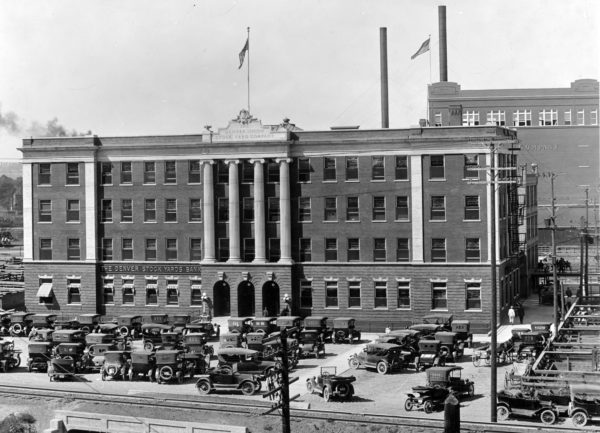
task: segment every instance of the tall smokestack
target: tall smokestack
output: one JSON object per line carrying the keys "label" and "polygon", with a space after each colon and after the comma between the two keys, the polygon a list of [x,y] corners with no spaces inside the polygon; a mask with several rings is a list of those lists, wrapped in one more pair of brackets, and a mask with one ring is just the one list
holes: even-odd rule
{"label": "tall smokestack", "polygon": [[387,28],[381,26],[380,31],[380,59],[381,81],[381,112],[382,128],[389,128],[388,91],[388,77],[387,54]]}
{"label": "tall smokestack", "polygon": [[442,5],[438,7],[439,23],[439,52],[440,74],[440,82],[448,82],[447,59],[447,45],[446,22],[446,6]]}

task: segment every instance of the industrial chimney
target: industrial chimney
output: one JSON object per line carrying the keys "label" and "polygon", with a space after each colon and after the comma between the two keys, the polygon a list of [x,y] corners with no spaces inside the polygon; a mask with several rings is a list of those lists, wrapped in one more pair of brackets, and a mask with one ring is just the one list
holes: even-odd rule
{"label": "industrial chimney", "polygon": [[388,94],[388,77],[387,54],[387,28],[381,26],[380,31],[380,62],[381,84],[381,114],[382,128],[389,128],[389,117]]}
{"label": "industrial chimney", "polygon": [[446,22],[446,6],[442,5],[438,7],[439,25],[439,53],[440,75],[440,82],[448,82],[447,57],[447,45]]}

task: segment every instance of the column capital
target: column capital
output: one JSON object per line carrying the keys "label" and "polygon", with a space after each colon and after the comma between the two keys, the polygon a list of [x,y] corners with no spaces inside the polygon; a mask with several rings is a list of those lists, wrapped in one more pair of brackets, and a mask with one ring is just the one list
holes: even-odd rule
{"label": "column capital", "polygon": [[215,164],[215,161],[211,159],[207,160],[200,160],[200,164],[207,164],[211,165]]}
{"label": "column capital", "polygon": [[238,159],[227,159],[223,161],[228,165],[233,164],[239,164],[240,162],[240,160]]}
{"label": "column capital", "polygon": [[292,159],[290,158],[275,158],[274,161],[278,163],[280,163],[284,162],[288,163],[288,164],[292,162]]}
{"label": "column capital", "polygon": [[249,162],[253,164],[254,164],[258,163],[263,164],[265,163],[265,159],[250,159]]}

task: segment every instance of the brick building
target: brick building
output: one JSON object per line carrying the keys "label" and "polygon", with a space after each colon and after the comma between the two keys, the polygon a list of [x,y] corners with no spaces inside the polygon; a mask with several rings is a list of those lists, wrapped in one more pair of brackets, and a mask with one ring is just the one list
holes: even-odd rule
{"label": "brick building", "polygon": [[[92,311],[111,316],[126,313],[199,312],[204,292],[215,315],[246,316],[280,312],[284,294],[290,294],[293,313],[301,315],[352,316],[381,330],[387,325],[413,321],[432,311],[448,311],[486,328],[490,319],[490,186],[481,167],[490,166],[493,142],[497,167],[516,167],[515,132],[498,126],[364,130],[303,131],[286,121],[280,125],[264,126],[244,110],[225,128],[196,135],[171,136],[36,138],[23,140],[25,299],[30,311],[58,310],[66,315]],[[518,292],[520,281],[518,220],[514,216],[517,189],[507,182],[497,186],[497,235],[499,304],[503,307]],[[518,178],[516,168],[498,171],[504,180]]]}

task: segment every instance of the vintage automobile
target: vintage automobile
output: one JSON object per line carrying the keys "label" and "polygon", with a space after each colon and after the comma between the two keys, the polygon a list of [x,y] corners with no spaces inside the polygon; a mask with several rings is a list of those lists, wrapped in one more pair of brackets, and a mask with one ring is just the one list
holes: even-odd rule
{"label": "vintage automobile", "polygon": [[254,333],[261,333],[263,336],[268,335],[279,330],[276,323],[278,318],[273,316],[269,316],[267,317],[257,317],[251,321],[251,325]]}
{"label": "vintage automobile", "polygon": [[11,369],[18,367],[21,363],[21,359],[20,355],[21,351],[14,348],[14,342],[11,340],[0,340],[0,371],[6,372]]}
{"label": "vintage automobile", "polygon": [[[84,351],[84,354],[82,358],[83,369],[100,372],[104,363],[104,354],[108,351],[123,350],[117,348],[113,341],[113,343],[99,343],[88,346]],[[106,335],[104,334],[95,334],[98,335]]]}
{"label": "vintage automobile", "polygon": [[157,347],[157,349],[164,350],[183,350],[184,348],[182,342],[182,334],[172,331],[168,331],[160,334],[161,339],[160,346]]}
{"label": "vintage automobile", "polygon": [[183,335],[182,340],[182,345],[185,351],[190,352],[197,353],[210,356],[214,353],[214,348],[207,344],[208,337],[207,334],[199,332],[201,333],[190,333]]}
{"label": "vintage automobile", "polygon": [[0,335],[9,335],[9,330],[11,323],[11,312],[0,312]]}
{"label": "vintage automobile", "polygon": [[444,326],[437,324],[429,324],[422,323],[424,324],[415,324],[410,326],[409,329],[415,331],[419,331],[421,339],[426,339],[428,338],[433,339],[436,332],[444,331]]}
{"label": "vintage automobile", "polygon": [[386,374],[395,370],[399,370],[408,366],[410,362],[414,362],[414,355],[412,356],[406,352],[403,353],[401,346],[395,344],[385,343],[371,343],[366,345],[362,352],[351,355],[348,362],[350,367],[354,369],[361,367],[376,369],[379,374]]}
{"label": "vintage automobile", "polygon": [[57,320],[53,322],[53,329],[56,330],[80,329],[80,325],[77,319],[68,319],[66,320]]}
{"label": "vintage automobile", "polygon": [[228,329],[229,333],[238,333],[244,335],[249,332],[252,332],[252,328],[251,324],[253,319],[250,317],[233,317],[228,320]]}
{"label": "vintage automobile", "polygon": [[544,331],[532,331],[530,332],[521,334],[521,339],[515,346],[516,357],[518,361],[534,358],[544,349],[547,342],[548,341]]}
{"label": "vintage automobile", "polygon": [[11,315],[11,324],[9,328],[9,334],[12,336],[26,336],[30,333],[32,325],[32,317],[34,313],[20,312],[12,312]]}
{"label": "vintage automobile", "polygon": [[328,317],[324,316],[308,316],[303,319],[302,325],[302,329],[307,330],[317,330],[319,333],[323,341],[331,341],[332,335],[332,329],[328,327],[327,323]]}
{"label": "vintage automobile", "polygon": [[53,325],[56,320],[57,315],[49,313],[39,313],[31,315],[31,326],[37,329],[46,328],[53,329]]}
{"label": "vintage automobile", "polygon": [[246,335],[246,348],[260,352],[263,352],[266,335],[265,333],[256,331],[258,332],[251,332]]}
{"label": "vintage automobile", "polygon": [[441,343],[437,340],[420,340],[418,344],[419,346],[419,355],[416,361],[416,370],[424,369],[430,367],[441,366],[445,366],[445,356],[442,355],[441,350]]}
{"label": "vintage automobile", "polygon": [[127,373],[129,381],[132,381],[140,377],[147,378],[150,382],[154,382],[156,375],[155,376],[156,365],[155,354],[152,352],[138,351],[134,351],[130,353],[129,366]]}
{"label": "vintage automobile", "polygon": [[354,393],[354,386],[351,384],[356,381],[355,376],[338,376],[336,367],[321,367],[320,371],[320,375],[307,379],[306,384],[307,391],[312,394],[316,392],[321,395],[325,401],[329,401],[333,398],[338,398],[344,400],[351,400]]}
{"label": "vintage automobile", "polygon": [[531,331],[534,332],[539,332],[543,334],[547,341],[548,340],[549,340],[551,336],[551,325],[553,324],[546,322],[532,322],[531,325]]}
{"label": "vintage automobile", "polygon": [[181,384],[186,375],[193,377],[195,365],[193,362],[184,360],[184,352],[179,350],[159,350],[155,352],[156,367],[155,372],[155,378],[158,384],[176,380]]}
{"label": "vintage automobile", "polygon": [[206,374],[201,375],[196,383],[196,387],[199,393],[204,395],[208,394],[212,391],[225,390],[239,390],[245,395],[251,395],[260,389],[260,379],[251,373],[239,372],[235,366],[223,365],[209,369]]}
{"label": "vintage automobile", "polygon": [[497,419],[500,421],[505,421],[511,416],[534,418],[538,418],[543,424],[550,425],[555,423],[558,417],[558,413],[556,409],[550,402],[544,401],[540,401],[535,394],[524,393],[521,391],[511,391],[503,390],[498,392],[497,397]]}
{"label": "vintage automobile", "polygon": [[228,365],[232,366],[237,363],[237,370],[242,373],[248,373],[256,375],[258,377],[268,376],[276,368],[280,365],[279,361],[268,360],[260,359],[260,353],[254,350],[242,348],[224,348],[217,350],[218,366]]}
{"label": "vintage automobile", "polygon": [[184,330],[189,323],[190,325],[191,317],[189,314],[184,314],[178,313],[173,315],[172,324],[173,328],[176,332],[183,333]]}
{"label": "vintage automobile", "polygon": [[209,339],[219,339],[220,333],[220,325],[216,323],[212,323],[210,315],[201,315],[200,319],[192,320],[186,327],[183,333],[194,332],[203,332],[207,334]]}
{"label": "vintage automobile", "polygon": [[162,343],[161,334],[170,331],[174,328],[170,325],[154,323],[145,323],[141,325],[141,331],[143,340],[143,344],[144,350],[149,351],[155,350],[153,349]]}
{"label": "vintage automobile", "polygon": [[86,334],[91,332],[97,327],[100,322],[100,314],[92,313],[85,313],[78,316],[77,320],[79,324],[79,329]]}
{"label": "vintage automobile", "polygon": [[29,334],[29,338],[28,336],[29,341],[50,342],[53,340],[52,336],[54,332],[54,329],[48,329],[46,328],[42,329],[38,329],[32,328],[31,332]]}
{"label": "vintage automobile", "polygon": [[104,362],[101,369],[101,379],[104,381],[108,379],[117,380],[115,379],[125,380],[128,376],[130,352],[126,351],[106,351],[104,354]]}
{"label": "vintage automobile", "polygon": [[78,370],[81,370],[83,367],[85,345],[82,343],[61,343],[53,348],[53,355],[55,358],[72,359],[75,361],[75,365]]}
{"label": "vintage automobile", "polygon": [[448,396],[449,396],[450,392],[447,388],[443,387],[423,386],[412,387],[412,393],[408,393],[405,402],[404,407],[406,411],[418,410],[423,409],[427,413],[431,413],[441,407]]}
{"label": "vintage automobile", "polygon": [[434,314],[430,314],[423,317],[423,323],[428,324],[434,324],[442,326],[443,330],[450,331],[452,330],[453,315],[446,313],[438,313]]}
{"label": "vintage automobile", "polygon": [[124,337],[131,337],[135,339],[141,336],[142,316],[138,315],[121,315],[116,318],[116,323],[118,327],[120,334]]}
{"label": "vintage automobile", "polygon": [[28,360],[27,358],[28,371],[31,372],[34,370],[38,371],[47,372],[48,364],[51,358],[52,352],[52,342],[46,342],[42,341],[40,342],[30,342],[28,345]]}
{"label": "vintage automobile", "polygon": [[313,357],[318,358],[322,355],[325,356],[325,345],[321,336],[322,334],[317,330],[303,330],[298,333],[298,354],[299,358],[305,358],[315,356]]}
{"label": "vintage automobile", "polygon": [[[123,350],[131,348],[133,343],[133,338],[130,336],[124,336],[121,334],[119,325],[112,323],[100,323],[96,328],[94,332],[85,337],[87,342],[88,336],[98,334],[109,335],[114,343],[117,347],[117,350]],[[106,337],[102,337],[103,339]]]}
{"label": "vintage automobile", "polygon": [[446,360],[450,360],[454,362],[458,361],[462,356],[464,352],[464,346],[465,344],[463,340],[459,339],[458,335],[454,332],[445,331],[441,331],[434,334],[434,339],[440,341],[440,352],[442,356],[445,356]]}
{"label": "vintage automobile", "polygon": [[297,338],[298,333],[301,328],[302,322],[301,318],[298,316],[281,316],[277,318],[276,324],[280,331],[286,330],[289,338]]}
{"label": "vintage automobile", "polygon": [[220,346],[222,348],[229,348],[242,347],[243,339],[241,333],[229,333],[227,334],[221,334],[219,338]]}
{"label": "vintage automobile", "polygon": [[52,340],[55,345],[63,343],[79,343],[84,344],[86,340],[85,334],[80,330],[72,330],[55,330],[52,334]]}
{"label": "vintage automobile", "polygon": [[[406,348],[412,348],[413,352],[418,352],[418,343],[422,336],[421,332],[417,330],[409,329],[402,329],[398,330],[392,330],[388,333],[380,335],[380,337],[393,337],[395,340],[395,344],[398,344]],[[390,339],[386,342],[392,342]]]}
{"label": "vintage automobile", "polygon": [[[281,341],[280,332],[270,334],[272,335],[263,341],[263,347],[262,352],[260,355],[263,360],[277,361],[278,362],[282,360],[283,354],[283,347]],[[289,370],[295,369],[299,361],[299,349],[298,340],[293,338],[286,338],[288,366]]]}
{"label": "vintage automobile", "polygon": [[471,348],[473,344],[473,335],[470,329],[470,320],[453,320],[451,326],[451,330],[457,334],[459,340],[465,343],[467,347]]}
{"label": "vintage automobile", "polygon": [[76,377],[78,370],[76,361],[72,358],[52,358],[48,364],[47,372],[50,381],[54,381],[60,379],[70,379]]}
{"label": "vintage automobile", "polygon": [[164,324],[164,325],[168,324],[169,320],[168,314],[164,314],[160,313],[162,314],[156,314],[144,315],[142,318],[142,323],[145,324]]}
{"label": "vintage automobile", "polygon": [[333,319],[333,326],[332,335],[333,343],[342,343],[349,342],[351,345],[355,341],[360,342],[361,338],[361,332],[355,329],[355,319],[348,317],[339,317]]}
{"label": "vintage automobile", "polygon": [[598,421],[600,418],[600,399],[596,397],[578,395],[574,395],[568,409],[568,414],[574,426],[581,428],[586,425],[590,421]]}
{"label": "vintage automobile", "polygon": [[[473,348],[472,359],[473,365],[477,367],[482,366],[491,366],[491,344],[486,344],[481,346]],[[507,362],[512,362],[512,358],[511,354],[508,349],[506,343],[497,344],[496,355],[496,360],[497,364],[503,364]]]}
{"label": "vintage automobile", "polygon": [[466,397],[472,398],[474,395],[474,382],[468,379],[461,379],[461,373],[463,368],[459,366],[444,366],[440,367],[432,367],[427,372],[427,385],[435,387],[444,387],[453,393],[457,398]]}

